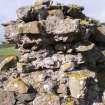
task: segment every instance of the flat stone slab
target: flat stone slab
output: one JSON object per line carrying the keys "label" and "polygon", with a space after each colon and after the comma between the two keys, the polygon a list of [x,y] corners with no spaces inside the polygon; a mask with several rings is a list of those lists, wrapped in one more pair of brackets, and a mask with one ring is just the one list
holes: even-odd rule
{"label": "flat stone slab", "polygon": [[16,100],[15,99],[14,93],[12,92],[8,92],[1,89],[0,90],[0,105],[14,105]]}
{"label": "flat stone slab", "polygon": [[71,18],[62,19],[55,17],[51,17],[47,19],[45,25],[46,23],[46,32],[50,34],[63,34],[74,33],[79,31],[79,20],[77,19],[69,19]]}

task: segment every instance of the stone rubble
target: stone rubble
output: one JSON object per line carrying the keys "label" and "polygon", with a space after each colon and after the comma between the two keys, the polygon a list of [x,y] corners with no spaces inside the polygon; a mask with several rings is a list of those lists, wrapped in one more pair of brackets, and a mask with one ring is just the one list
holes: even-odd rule
{"label": "stone rubble", "polygon": [[[16,44],[17,49],[19,53],[19,59],[16,57],[10,57],[1,62],[0,67],[0,90],[1,88],[0,94],[4,93],[2,99],[0,95],[0,105],[105,105],[104,93],[100,96],[100,92],[101,90],[98,84],[97,71],[98,64],[103,64],[104,66],[105,58],[101,52],[97,44],[99,42],[105,43],[104,37],[105,33],[103,29],[105,26],[98,26],[95,21],[88,17],[82,12],[84,9],[83,7],[76,5],[71,5],[55,4],[50,0],[37,0],[33,5],[20,7],[16,12],[17,14],[17,21],[12,21],[2,24],[5,28],[5,36],[8,42]],[[12,63],[12,66],[9,65]],[[101,97],[102,99],[100,102]]]}

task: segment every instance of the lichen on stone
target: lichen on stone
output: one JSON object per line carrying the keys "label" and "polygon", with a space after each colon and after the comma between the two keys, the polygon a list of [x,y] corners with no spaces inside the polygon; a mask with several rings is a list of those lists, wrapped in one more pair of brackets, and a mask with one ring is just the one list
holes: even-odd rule
{"label": "lichen on stone", "polygon": [[70,78],[73,78],[79,80],[80,80],[90,77],[95,77],[95,73],[91,71],[83,70],[79,70],[81,71],[74,71],[70,73],[66,73],[64,74]]}
{"label": "lichen on stone", "polygon": [[65,103],[67,103],[64,105],[74,105],[74,101],[70,98],[69,97]]}
{"label": "lichen on stone", "polygon": [[90,23],[88,20],[84,19],[85,20],[81,19],[80,21],[80,25],[83,25],[88,26]]}
{"label": "lichen on stone", "polygon": [[27,93],[28,91],[28,87],[19,77],[17,78],[12,80],[11,79],[7,85],[6,89],[10,91],[14,91],[18,93]]}
{"label": "lichen on stone", "polygon": [[77,5],[70,5],[70,7],[68,11],[70,13],[74,13],[81,12],[84,8]]}

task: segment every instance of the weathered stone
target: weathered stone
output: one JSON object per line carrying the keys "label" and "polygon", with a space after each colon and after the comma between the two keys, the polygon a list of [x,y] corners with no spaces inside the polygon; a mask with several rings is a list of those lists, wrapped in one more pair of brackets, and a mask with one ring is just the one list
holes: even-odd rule
{"label": "weathered stone", "polygon": [[26,22],[32,21],[40,19],[45,19],[47,15],[47,10],[46,12],[45,6],[41,5],[36,5],[34,6],[26,6],[22,7],[17,10],[17,17],[22,20]]}
{"label": "weathered stone", "polygon": [[15,78],[17,79],[10,80],[8,84],[7,85],[6,90],[11,91],[12,91],[22,94],[23,93],[27,93],[29,88],[20,78]]}
{"label": "weathered stone", "polygon": [[27,73],[31,72],[35,70],[35,67],[30,63],[17,63],[17,71],[20,73]]}
{"label": "weathered stone", "polygon": [[95,44],[94,43],[86,42],[80,43],[82,42],[78,43],[77,43],[74,48],[76,48],[74,49],[78,52],[83,52],[91,50],[95,47]]}
{"label": "weathered stone", "polygon": [[13,42],[15,40],[19,40],[17,39],[18,37],[16,34],[16,29],[15,31],[16,27],[16,24],[10,25],[12,24],[9,25],[5,27],[5,31],[6,35],[5,36],[7,41],[9,42]]}
{"label": "weathered stone", "polygon": [[69,77],[69,85],[71,96],[77,99],[82,99],[80,102],[81,104],[82,100],[86,100],[85,99],[89,101],[90,102],[94,101],[92,102],[94,102],[97,97],[99,89],[97,85],[96,78],[96,74],[94,72],[86,70],[80,70],[82,71],[77,71],[70,73],[65,74]]}
{"label": "weathered stone", "polygon": [[32,21],[34,22],[30,22],[25,24],[26,23],[21,23],[13,25],[10,25],[6,27],[6,38],[14,41],[14,40],[18,42],[20,41],[19,36],[19,35],[23,34],[27,34],[25,33],[30,34],[41,34],[39,33],[43,30],[42,29],[38,22],[36,21]]}
{"label": "weathered stone", "polygon": [[55,47],[56,51],[66,51],[66,46],[63,44],[57,44]]}
{"label": "weathered stone", "polygon": [[18,103],[23,103],[33,101],[35,97],[35,93],[31,93],[27,94],[20,94],[16,96],[16,98],[18,101]]}
{"label": "weathered stone", "polygon": [[5,70],[9,70],[7,69],[11,68],[15,66],[17,61],[17,57],[15,56],[11,56],[6,58],[0,63],[0,71]]}
{"label": "weathered stone", "polygon": [[[30,6],[25,6],[18,9],[17,11],[17,16],[20,19],[27,21],[27,20],[30,20],[30,19],[32,16],[35,16],[35,14],[31,15],[30,14],[32,10],[31,10],[31,7]],[[30,16],[31,16],[31,17]],[[34,17],[35,18],[35,17]]]}
{"label": "weathered stone", "polygon": [[[105,58],[97,47],[97,43],[94,44],[93,42],[104,42],[104,30],[103,32],[104,27],[100,26],[95,22],[88,17],[85,16],[82,12],[84,8],[80,6],[76,5],[70,5],[55,4],[50,0],[38,0],[31,6],[26,6],[22,7],[17,10],[17,20],[9,23],[3,24],[6,29],[6,37],[9,42],[14,42],[17,46],[18,50],[20,53],[19,60],[16,64],[18,65],[13,68],[8,68],[10,70],[1,72],[0,75],[0,88],[3,88],[8,91],[12,91],[15,93],[16,101],[13,105],[72,105],[88,105],[101,104],[101,99],[104,104],[104,94],[100,93],[105,89],[101,88],[100,81],[101,80],[98,73],[95,73],[96,68],[99,69],[101,68],[98,66],[104,65],[100,71],[104,69]],[[12,61],[5,60],[0,66],[5,66],[5,61],[11,67],[9,61],[15,63],[14,57]],[[103,28],[101,32],[99,28]],[[90,68],[94,69],[94,73]],[[2,104],[5,105],[11,105],[9,104]],[[96,32],[100,34],[98,36]],[[99,90],[98,83],[100,87]],[[101,37],[98,39],[96,38]],[[97,77],[99,80],[98,82]]]}
{"label": "weathered stone", "polygon": [[55,68],[59,68],[60,67],[59,62],[53,61],[55,60],[51,57],[48,57],[44,58],[43,61],[42,59],[40,63],[40,60],[33,61],[32,63],[35,67],[35,69],[38,69],[43,68],[41,69],[45,68],[50,69]]}
{"label": "weathered stone", "polygon": [[56,16],[62,19],[64,19],[64,15],[62,10],[58,9],[54,9],[56,10],[49,10],[48,13],[49,16]]}
{"label": "weathered stone", "polygon": [[85,16],[82,12],[84,9],[84,7],[77,5],[70,5],[67,11],[64,12],[68,13],[66,14],[74,18],[85,18]]}
{"label": "weathered stone", "polygon": [[33,105],[60,105],[60,100],[58,96],[52,94],[46,95],[48,94],[43,94],[45,95],[37,96],[33,102]]}
{"label": "weathered stone", "polygon": [[65,95],[67,95],[67,86],[64,84],[60,84],[58,88],[57,93]]}
{"label": "weathered stone", "polygon": [[57,82],[54,81],[50,79],[47,79],[44,83],[43,89],[44,87],[44,92],[47,93],[51,94],[52,93],[56,93],[56,89],[55,89],[57,86]]}
{"label": "weathered stone", "polygon": [[1,89],[0,90],[0,105],[15,105],[16,99],[15,101],[15,97],[13,92],[8,92]]}
{"label": "weathered stone", "polygon": [[27,33],[36,34],[40,34],[41,30],[42,30],[40,24],[36,21],[32,21],[34,22],[30,22],[26,24],[18,24],[17,27],[18,29],[17,30],[18,34]]}
{"label": "weathered stone", "polygon": [[69,18],[63,19],[61,19],[57,17],[51,17],[47,18],[45,25],[46,23],[46,30],[48,34],[69,34],[74,32],[75,33],[79,32],[79,20],[77,19],[74,20]]}
{"label": "weathered stone", "polygon": [[54,93],[56,91],[55,87],[57,86],[56,81],[52,80],[55,78],[51,77],[55,74],[51,74],[44,70],[42,71],[38,71],[31,73],[31,78],[32,78],[34,83],[33,86],[33,87],[37,89],[39,93]]}
{"label": "weathered stone", "polygon": [[25,49],[20,47],[20,49],[19,47],[17,51],[21,54],[19,55],[22,55],[26,53],[30,53],[30,50],[29,49]]}
{"label": "weathered stone", "polygon": [[70,54],[66,55],[62,54],[53,54],[52,56],[48,56],[48,54],[45,58],[43,57],[42,59],[38,58],[34,61],[33,60],[32,64],[35,68],[36,69],[42,68],[43,70],[43,68],[50,69],[58,69],[62,66],[60,65],[71,62],[72,60],[78,64],[82,64],[83,62],[82,56],[78,55],[74,55]]}
{"label": "weathered stone", "polygon": [[49,6],[50,2],[44,2],[45,0],[43,2],[46,4],[39,4],[42,2],[38,3],[38,2],[33,5],[32,7],[32,11],[35,13],[36,11],[37,15],[36,17],[37,19],[38,20],[45,20],[48,15],[48,4]]}
{"label": "weathered stone", "polygon": [[102,26],[97,27],[95,33],[93,33],[92,37],[94,41],[98,42],[105,43],[105,26],[104,25]]}
{"label": "weathered stone", "polygon": [[20,60],[19,61],[19,62],[24,63],[29,63],[34,60],[36,60],[36,58],[34,54],[36,53],[24,53],[26,54],[22,55]]}
{"label": "weathered stone", "polygon": [[18,43],[18,47],[21,47],[25,49],[28,49],[36,45],[36,43],[38,39],[36,40],[35,40],[30,37],[31,35],[30,36],[26,35],[22,35],[24,36],[20,36],[20,41],[18,41],[14,40]]}
{"label": "weathered stone", "polygon": [[61,66],[61,70],[65,72],[67,71],[71,72],[69,71],[75,70],[76,66],[77,66],[75,62],[70,62],[72,61],[68,62],[64,64]]}
{"label": "weathered stone", "polygon": [[18,73],[19,72],[24,72],[25,70],[26,64],[24,63],[19,63],[18,61],[17,66]]}
{"label": "weathered stone", "polygon": [[31,76],[35,83],[35,84],[39,83],[44,82],[46,76],[44,72],[42,71],[38,71],[31,73]]}

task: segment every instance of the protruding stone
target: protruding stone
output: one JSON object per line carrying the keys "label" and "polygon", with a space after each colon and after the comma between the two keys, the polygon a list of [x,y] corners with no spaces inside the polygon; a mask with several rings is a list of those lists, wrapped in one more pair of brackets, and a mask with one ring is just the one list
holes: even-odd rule
{"label": "protruding stone", "polygon": [[15,66],[17,61],[17,57],[15,56],[11,56],[6,58],[0,63],[0,71],[4,70],[8,70],[10,68]]}
{"label": "protruding stone", "polygon": [[74,68],[77,66],[75,62],[70,62],[72,61],[68,62],[64,64],[61,66],[61,70],[65,71],[63,72],[69,71],[69,72],[76,69]]}
{"label": "protruding stone", "polygon": [[46,6],[44,5],[42,5],[38,3],[32,6],[24,6],[20,8],[16,11],[17,13],[17,15],[18,19],[22,20],[26,22],[35,21],[35,20],[39,20],[42,19],[40,20],[46,19],[46,18],[48,14],[46,8]]}
{"label": "protruding stone", "polygon": [[85,16],[82,12],[84,9],[84,7],[77,5],[70,5],[68,10],[66,12],[68,13],[66,14],[74,18],[85,18]]}
{"label": "protruding stone", "polygon": [[[31,6],[26,6],[19,8],[17,11],[17,17],[22,20],[25,20],[26,21],[30,19],[32,17],[28,17],[30,16],[31,8]],[[35,15],[34,13],[33,16]]]}
{"label": "protruding stone", "polygon": [[[22,7],[17,10],[17,20],[3,24],[6,29],[5,37],[8,41],[16,44],[16,47],[20,53],[18,63],[17,58],[13,58],[5,60],[0,64],[0,69],[4,70],[6,66],[7,71],[1,72],[0,77],[0,88],[4,88],[8,91],[12,91],[15,93],[16,101],[13,105],[68,105],[91,105],[96,104],[103,99],[104,104],[104,92],[102,97],[100,91],[102,92],[104,90],[101,86],[103,83],[100,84],[100,77],[98,73],[99,72],[95,73],[96,67],[98,70],[100,66],[104,66],[101,68],[104,69],[105,58],[102,54],[97,43],[94,44],[93,42],[104,42],[104,27],[100,26],[94,21],[84,15],[83,12],[84,8],[80,6],[76,5],[64,5],[59,3],[55,4],[50,0],[38,0],[31,6],[26,6]],[[6,101],[5,99],[4,102],[8,102],[8,97]],[[94,69],[94,73],[90,68]],[[97,85],[97,83],[100,87],[100,90]],[[17,66],[13,64],[18,64]],[[7,68],[7,64],[9,65]],[[7,103],[4,105],[8,105]],[[13,65],[15,66],[12,68]],[[1,101],[0,104],[1,105]],[[11,104],[12,105],[12,101]]]}
{"label": "protruding stone", "polygon": [[26,94],[21,94],[17,95],[16,99],[18,100],[18,103],[22,103],[29,102],[33,101],[36,95],[34,94],[36,93],[30,93]]}
{"label": "protruding stone", "polygon": [[21,39],[19,39],[19,35],[24,34],[40,34],[42,30],[41,26],[40,25],[37,21],[32,21],[34,22],[30,22],[25,24],[26,23],[21,23],[7,26],[6,29],[6,38],[10,40],[20,42]]}
{"label": "protruding stone", "polygon": [[27,93],[29,88],[20,78],[15,78],[17,79],[10,80],[8,84],[7,85],[6,90],[11,91],[12,91],[22,94],[23,93]]}
{"label": "protruding stone", "polygon": [[69,85],[71,96],[77,99],[80,99],[85,100],[85,97],[87,101],[88,99],[88,102],[94,101],[94,99],[96,99],[98,94],[98,90],[99,92],[97,84],[95,81],[96,75],[94,72],[86,70],[82,70],[78,71],[75,71],[71,73],[69,73],[65,74],[69,77]]}
{"label": "protruding stone", "polygon": [[61,19],[57,17],[49,17],[46,21],[46,29],[47,33],[52,34],[65,34],[74,33],[72,32],[76,33],[74,32],[79,32],[79,20],[77,19],[74,20],[69,18],[63,19]]}
{"label": "protruding stone", "polygon": [[44,94],[40,96],[37,96],[33,102],[33,105],[60,105],[60,101],[59,97],[53,94],[50,94],[46,95],[48,94]]}
{"label": "protruding stone", "polygon": [[75,50],[78,52],[83,52],[92,50],[95,46],[95,44],[93,43],[88,42],[84,42],[82,43],[77,43],[75,46]]}

